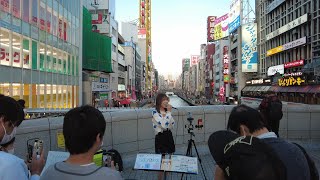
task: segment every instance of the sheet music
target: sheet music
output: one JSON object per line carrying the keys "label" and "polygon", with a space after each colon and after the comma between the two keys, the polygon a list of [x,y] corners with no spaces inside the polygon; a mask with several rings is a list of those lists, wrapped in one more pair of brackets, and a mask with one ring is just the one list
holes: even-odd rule
{"label": "sheet music", "polygon": [[172,155],[171,158],[171,171],[178,172],[183,172],[187,173],[198,174],[198,162],[196,157],[181,156],[177,155]]}
{"label": "sheet music", "polygon": [[53,151],[49,151],[48,154],[47,158],[46,163],[41,174],[43,174],[44,171],[51,165],[55,164],[55,163],[64,161],[71,155],[67,152]]}

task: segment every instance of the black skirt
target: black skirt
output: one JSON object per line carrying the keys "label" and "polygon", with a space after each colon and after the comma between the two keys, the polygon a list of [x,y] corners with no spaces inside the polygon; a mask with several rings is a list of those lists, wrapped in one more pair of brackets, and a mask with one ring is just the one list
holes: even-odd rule
{"label": "black skirt", "polygon": [[172,133],[170,130],[165,130],[167,131],[159,132],[155,137],[155,153],[158,154],[171,154],[175,152],[175,146]]}

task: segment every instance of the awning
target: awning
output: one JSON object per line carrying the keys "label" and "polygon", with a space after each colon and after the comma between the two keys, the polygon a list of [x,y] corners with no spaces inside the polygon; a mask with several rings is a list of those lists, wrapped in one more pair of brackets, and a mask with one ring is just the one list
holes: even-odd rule
{"label": "awning", "polygon": [[300,86],[290,86],[292,87],[287,87],[285,90],[286,92],[293,93],[297,91],[299,87]]}
{"label": "awning", "polygon": [[297,90],[296,92],[299,93],[307,93],[314,87],[312,86],[300,86]]}
{"label": "awning", "polygon": [[267,90],[270,92],[277,92],[275,90],[279,88],[279,86],[271,86],[271,88]]}
{"label": "awning", "polygon": [[256,91],[254,92],[260,91],[260,89],[264,86],[257,86],[251,91]]}
{"label": "awning", "polygon": [[264,86],[259,90],[262,92],[266,92],[272,87],[270,86]]}
{"label": "awning", "polygon": [[247,86],[243,88],[242,91],[244,92],[249,91],[247,90],[251,87],[249,86]]}
{"label": "awning", "polygon": [[276,90],[275,88],[274,91],[275,92],[284,92],[284,91],[286,87],[277,86]]}
{"label": "awning", "polygon": [[308,92],[311,93],[320,93],[320,85],[315,85],[317,86],[313,86],[313,88]]}

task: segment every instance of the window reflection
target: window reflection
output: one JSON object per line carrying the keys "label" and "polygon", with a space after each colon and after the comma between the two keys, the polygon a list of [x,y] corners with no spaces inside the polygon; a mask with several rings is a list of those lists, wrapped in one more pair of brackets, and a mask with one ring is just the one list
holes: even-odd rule
{"label": "window reflection", "polygon": [[21,67],[22,61],[22,56],[20,54],[21,44],[21,40],[20,35],[19,35],[15,33],[13,33],[12,38],[12,66],[17,67]]}
{"label": "window reflection", "polygon": [[9,43],[10,45],[9,31],[6,30],[2,28],[0,30],[0,65],[3,65],[10,66],[10,61],[9,56],[10,58]]}

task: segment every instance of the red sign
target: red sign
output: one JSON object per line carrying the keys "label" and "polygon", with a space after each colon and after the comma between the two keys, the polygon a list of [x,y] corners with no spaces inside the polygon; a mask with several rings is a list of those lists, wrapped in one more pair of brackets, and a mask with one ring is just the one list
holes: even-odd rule
{"label": "red sign", "polygon": [[296,60],[296,61],[285,63],[284,66],[285,68],[289,68],[293,67],[302,66],[304,65],[304,60]]}
{"label": "red sign", "polygon": [[9,13],[10,12],[9,5],[9,0],[0,0],[0,10],[2,10]]}
{"label": "red sign", "polygon": [[225,90],[224,86],[222,86],[221,85],[220,90],[219,92],[220,96],[224,96]]}
{"label": "red sign", "polygon": [[208,16],[207,21],[207,40],[208,42],[213,41],[214,41],[214,22],[216,18],[216,16]]}
{"label": "red sign", "polygon": [[92,14],[92,24],[102,24],[102,16],[103,18],[102,14]]}
{"label": "red sign", "polygon": [[200,57],[199,55],[192,55],[191,58],[191,66],[194,65],[198,64]]}

